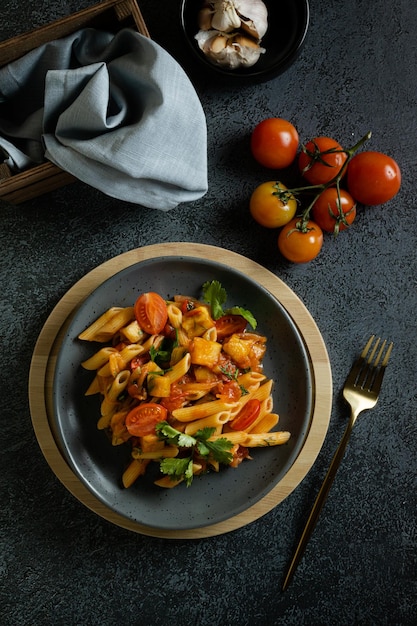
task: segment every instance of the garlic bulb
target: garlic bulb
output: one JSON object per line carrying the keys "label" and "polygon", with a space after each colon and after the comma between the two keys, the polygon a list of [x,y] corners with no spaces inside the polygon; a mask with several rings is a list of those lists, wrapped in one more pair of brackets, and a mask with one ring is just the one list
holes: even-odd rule
{"label": "garlic bulb", "polygon": [[239,67],[250,67],[256,63],[265,51],[258,43],[251,38],[239,33],[224,33],[214,30],[210,30],[206,31],[200,30],[196,37],[198,43],[200,48],[211,62],[231,69],[235,69]]}
{"label": "garlic bulb", "polygon": [[229,33],[240,28],[259,41],[265,35],[267,28],[267,19],[268,15],[266,6],[262,0],[205,0],[199,16],[199,28],[203,30],[214,29],[225,33]]}
{"label": "garlic bulb", "polygon": [[265,51],[260,45],[262,37],[265,35],[268,25],[267,19],[268,15],[266,6],[262,0],[204,0],[202,7],[199,12],[198,21],[199,31],[195,37],[200,48],[211,62],[232,69],[240,67],[249,67],[255,64]]}

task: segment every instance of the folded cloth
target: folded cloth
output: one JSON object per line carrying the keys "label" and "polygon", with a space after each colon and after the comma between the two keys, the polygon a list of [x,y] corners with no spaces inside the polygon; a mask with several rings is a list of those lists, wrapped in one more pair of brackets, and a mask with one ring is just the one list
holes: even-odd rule
{"label": "folded cloth", "polygon": [[163,48],[148,38],[130,29],[123,29],[116,34],[85,28],[67,37],[44,44],[18,60],[0,69],[0,148],[12,169],[24,169],[47,159],[86,183],[115,198],[167,211],[181,203],[201,198],[207,191],[207,134],[205,117],[199,98],[183,69]]}

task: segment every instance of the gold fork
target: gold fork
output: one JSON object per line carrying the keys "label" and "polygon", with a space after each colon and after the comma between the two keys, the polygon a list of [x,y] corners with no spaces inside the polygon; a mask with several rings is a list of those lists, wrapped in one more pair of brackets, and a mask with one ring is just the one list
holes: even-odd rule
{"label": "gold fork", "polygon": [[286,591],[307,545],[329,492],[337,471],[346,449],[352,430],[357,418],[362,411],[371,409],[376,405],[386,367],[394,344],[387,345],[387,341],[378,339],[374,342],[376,336],[372,335],[349,373],[343,389],[343,395],[351,408],[350,419],[340,443],[334,455],[322,485],[313,506],[290,565],[281,590]]}

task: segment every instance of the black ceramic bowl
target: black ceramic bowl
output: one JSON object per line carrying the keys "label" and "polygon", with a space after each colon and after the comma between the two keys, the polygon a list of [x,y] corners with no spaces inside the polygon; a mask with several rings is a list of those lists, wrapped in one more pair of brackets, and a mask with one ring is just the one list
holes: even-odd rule
{"label": "black ceramic bowl", "polygon": [[198,13],[202,5],[202,0],[183,0],[181,6],[181,20],[183,32],[188,43],[191,55],[196,59],[203,71],[215,77],[232,82],[264,82],[273,78],[283,72],[293,63],[303,44],[307,33],[309,22],[309,0],[263,0],[268,10],[268,29],[261,44],[265,51],[255,65],[248,68],[229,69],[216,65],[209,61],[199,47],[195,37],[198,31]]}
{"label": "black ceramic bowl", "polygon": [[[117,273],[94,290],[79,307],[63,339],[56,362],[53,390],[53,410],[50,420],[51,428],[61,453],[80,481],[109,509],[126,518],[155,529],[184,530],[215,524],[241,513],[270,493],[295,463],[308,435],[315,402],[314,378],[310,358],[300,331],[287,311],[273,295],[250,277],[219,263],[195,257],[167,256],[143,261]],[[253,461],[241,465],[237,470],[208,474],[189,489],[182,485],[173,489],[158,489],[152,481],[159,476],[150,472],[128,490],[121,487],[121,475],[131,457],[129,446],[112,446],[104,432],[97,429],[97,420],[100,414],[100,403],[96,396],[84,396],[93,374],[79,365],[101,346],[77,340],[78,335],[100,314],[111,306],[131,306],[140,291],[156,290],[167,297],[180,293],[198,296],[202,285],[208,279],[219,280],[228,293],[230,306],[238,304],[252,311],[259,324],[259,330],[266,334],[271,345],[263,361],[266,375],[274,380],[274,408],[280,415],[280,430],[289,430],[292,436],[285,446],[265,448],[253,451]]]}

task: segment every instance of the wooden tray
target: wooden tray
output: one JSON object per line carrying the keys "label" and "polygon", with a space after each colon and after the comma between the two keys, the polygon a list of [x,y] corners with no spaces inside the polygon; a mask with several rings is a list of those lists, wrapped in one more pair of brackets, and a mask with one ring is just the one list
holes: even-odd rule
{"label": "wooden tray", "polygon": [[[115,33],[124,28],[133,28],[143,35],[149,37],[149,33],[137,4],[135,0],[105,0],[105,1],[40,28],[0,43],[0,67],[5,65],[21,57],[32,50],[48,42],[68,35],[82,28],[88,27],[105,30]],[[0,170],[0,199],[16,205],[45,193],[61,187],[77,180],[74,176],[62,170],[49,161],[17,174],[13,174],[6,164],[2,164]]]}
{"label": "wooden tray", "polygon": [[[304,305],[289,287],[273,274],[258,264],[236,253],[208,245],[189,243],[167,243],[153,245],[129,251],[102,264],[87,274],[66,293],[50,314],[38,338],[32,358],[29,377],[29,400],[33,426],[40,447],[49,465],[61,482],[80,502],[105,519],[119,526],[142,534],[156,537],[190,539],[208,537],[228,532],[243,526],[257,519],[271,510],[291,493],[304,478],[315,461],[324,441],[330,420],[332,401],[332,381],[330,364],[324,342],[315,322]],[[245,511],[220,523],[189,530],[162,530],[138,524],[108,509],[79,481],[60,454],[50,429],[47,415],[51,410],[51,401],[54,370],[61,337],[77,308],[86,297],[103,282],[118,272],[138,262],[163,256],[180,254],[185,257],[196,257],[223,263],[252,278],[269,290],[285,308],[297,325],[310,355],[315,382],[315,399],[310,431],[296,461],[281,481],[261,500]]]}

